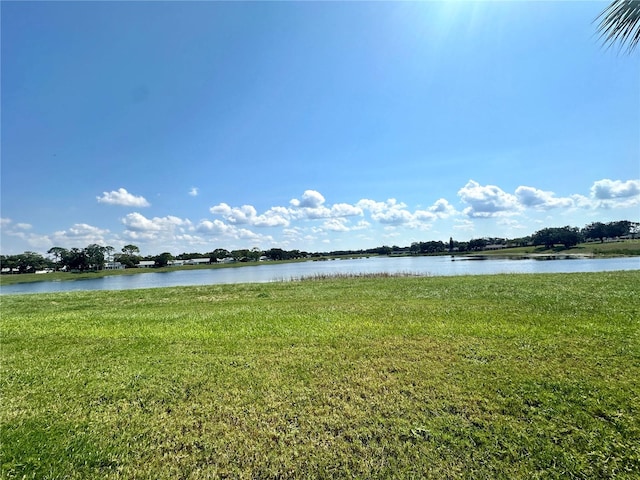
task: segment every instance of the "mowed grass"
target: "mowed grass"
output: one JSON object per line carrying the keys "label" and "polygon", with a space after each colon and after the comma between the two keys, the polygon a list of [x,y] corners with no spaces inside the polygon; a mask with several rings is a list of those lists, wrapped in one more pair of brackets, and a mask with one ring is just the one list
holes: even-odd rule
{"label": "mowed grass", "polygon": [[412,278],[336,278],[284,283],[228,285],[108,292],[85,292],[2,296],[1,478],[75,479],[82,478],[164,479],[253,478],[640,478],[640,271],[603,273]]}

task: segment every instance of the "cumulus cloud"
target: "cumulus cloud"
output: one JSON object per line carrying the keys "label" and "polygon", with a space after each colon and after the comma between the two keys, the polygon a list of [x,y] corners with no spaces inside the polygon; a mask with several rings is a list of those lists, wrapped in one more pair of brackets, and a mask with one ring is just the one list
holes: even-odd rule
{"label": "cumulus cloud", "polygon": [[331,217],[342,217],[359,216],[363,215],[362,208],[350,204],[342,203],[334,204],[331,208]]}
{"label": "cumulus cloud", "polygon": [[129,238],[140,239],[151,239],[171,237],[178,233],[183,233],[193,225],[188,219],[183,219],[173,216],[158,217],[148,218],[137,212],[126,215],[122,220],[122,222],[126,228],[125,233]]}
{"label": "cumulus cloud", "polygon": [[457,192],[463,202],[470,205],[462,211],[468,216],[473,218],[478,217],[492,217],[512,214],[518,212],[520,208],[518,200],[515,196],[504,191],[498,187],[493,185],[487,185],[483,186],[473,180],[469,180],[467,184]]}
{"label": "cumulus cloud", "polygon": [[227,233],[231,228],[221,221],[216,219],[215,221],[204,220],[199,223],[195,229],[199,232],[209,234],[223,234]]}
{"label": "cumulus cloud", "polygon": [[559,198],[552,192],[540,190],[533,187],[525,186],[520,186],[515,190],[515,195],[521,205],[528,207],[532,207],[540,209],[565,208],[574,206],[574,201],[570,198]]}
{"label": "cumulus cloud", "polygon": [[606,200],[622,198],[627,198],[636,196],[640,196],[640,180],[629,180],[624,182],[619,180],[601,179],[603,180],[596,181],[591,188],[591,196],[596,199],[601,200]]}
{"label": "cumulus cloud", "polygon": [[99,203],[124,206],[137,207],[147,207],[151,205],[143,196],[136,196],[130,193],[125,188],[121,188],[116,191],[107,192],[103,192],[103,195],[96,197]]}
{"label": "cumulus cloud", "polygon": [[[369,212],[371,219],[384,225],[391,226],[404,226],[412,228],[423,228],[435,220],[440,216],[443,218],[456,211],[444,200],[439,200],[440,203],[426,210],[420,210],[410,211],[405,203],[399,202],[392,197],[385,202],[380,202],[369,199],[363,199],[358,202],[357,206],[364,210]],[[436,212],[441,211],[440,215]]]}
{"label": "cumulus cloud", "polygon": [[292,199],[290,202],[291,205],[295,207],[306,208],[318,208],[325,203],[325,199],[323,195],[318,192],[314,190],[307,190],[303,193],[301,201],[297,199]]}
{"label": "cumulus cloud", "polygon": [[440,198],[429,208],[429,212],[430,212],[439,218],[447,218],[457,213],[455,208],[444,198]]}
{"label": "cumulus cloud", "polygon": [[77,246],[85,246],[92,243],[103,244],[105,243],[105,235],[109,233],[109,229],[104,229],[83,223],[81,223],[72,225],[69,229],[55,232],[52,236],[52,240],[54,244]]}
{"label": "cumulus cloud", "polygon": [[4,227],[12,223],[12,220],[9,218],[0,218],[0,226]]}
{"label": "cumulus cloud", "polygon": [[346,225],[347,221],[345,218],[332,218],[326,220],[323,224],[324,229],[336,232],[346,232],[351,229]]}
{"label": "cumulus cloud", "polygon": [[210,213],[222,215],[228,223],[237,224],[249,224],[257,215],[256,209],[250,205],[244,205],[240,207],[231,207],[225,203],[220,204],[210,208]]}
{"label": "cumulus cloud", "polygon": [[189,190],[188,194],[191,196],[198,196],[199,192],[199,191],[198,187],[193,187]]}
{"label": "cumulus cloud", "polygon": [[195,231],[210,238],[214,238],[218,241],[232,242],[237,241],[250,241],[255,244],[260,245],[265,245],[273,242],[273,238],[269,235],[262,235],[254,232],[247,228],[240,228],[235,225],[227,224],[218,219],[212,221],[208,220],[201,220],[194,228]]}
{"label": "cumulus cloud", "polygon": [[286,207],[273,207],[261,215],[257,215],[257,210],[252,205],[244,205],[240,207],[231,207],[225,203],[221,203],[209,209],[212,214],[220,215],[229,223],[235,225],[251,225],[259,227],[265,227],[288,226],[290,213]]}

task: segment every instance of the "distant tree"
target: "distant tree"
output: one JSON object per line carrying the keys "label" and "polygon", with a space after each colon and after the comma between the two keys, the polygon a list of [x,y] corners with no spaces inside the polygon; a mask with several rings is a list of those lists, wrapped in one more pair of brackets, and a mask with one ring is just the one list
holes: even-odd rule
{"label": "distant tree", "polygon": [[51,247],[47,252],[47,254],[52,255],[54,256],[54,260],[56,265],[56,269],[59,269],[61,265],[61,261],[64,255],[68,252],[67,249],[60,247]]}
{"label": "distant tree", "polygon": [[259,260],[262,255],[262,251],[257,247],[253,247],[248,253],[248,257],[250,260],[255,262]]}
{"label": "distant tree", "polygon": [[487,243],[488,242],[484,239],[471,239],[468,243],[467,247],[469,251],[478,251],[482,250],[486,247]]}
{"label": "distant tree", "polygon": [[27,251],[23,253],[15,256],[15,267],[12,268],[18,268],[20,273],[32,273],[38,270],[41,270],[50,266],[51,262],[46,259],[41,255],[35,252]]}
{"label": "distant tree", "polygon": [[566,226],[561,228],[557,229],[557,242],[562,244],[566,248],[570,248],[578,244],[582,240],[579,229],[575,227]]}
{"label": "distant tree", "polygon": [[556,239],[553,233],[553,229],[549,228],[544,228],[534,233],[532,238],[534,246],[544,245],[548,249],[552,248],[555,243]]}
{"label": "distant tree", "polygon": [[126,255],[132,256],[137,255],[139,255],[140,251],[140,250],[136,245],[131,244],[127,245],[126,245],[122,248],[122,252]]}
{"label": "distant tree", "polygon": [[543,245],[548,249],[552,248],[555,244],[561,244],[565,246],[565,248],[569,248],[578,244],[581,240],[581,235],[579,229],[576,227],[564,226],[566,227],[554,228],[545,228],[536,232],[532,237],[533,245]]}
{"label": "distant tree", "polygon": [[387,255],[391,254],[392,250],[392,248],[386,245],[384,245],[382,246],[377,248],[377,253],[381,255]]}
{"label": "distant tree", "polygon": [[114,259],[113,257],[115,249],[113,246],[105,246],[104,249],[105,260],[107,261],[111,261]]}
{"label": "distant tree", "polygon": [[288,258],[288,253],[283,250],[284,249],[278,248],[272,248],[272,249],[265,251],[265,256],[266,256],[270,259],[276,261],[280,260],[284,260]]}
{"label": "distant tree", "polygon": [[90,269],[96,270],[100,270],[104,267],[105,255],[105,247],[101,246],[97,244],[90,244],[84,249],[87,260],[88,265]]}
{"label": "distant tree", "polygon": [[89,269],[89,263],[86,254],[85,250],[74,247],[64,253],[62,259],[62,264],[70,270],[83,271]]}
{"label": "distant tree", "polygon": [[249,255],[250,253],[248,249],[237,249],[239,250],[234,250],[230,252],[230,254],[234,259],[235,260],[241,262],[245,262],[249,260]]}
{"label": "distant tree", "polygon": [[214,250],[208,254],[210,258],[214,261],[221,260],[230,256],[230,254],[228,250],[220,248]]}
{"label": "distant tree", "polygon": [[199,258],[203,258],[208,256],[210,255],[200,253],[198,252],[193,252],[189,253],[183,252],[183,253],[176,256],[175,259],[184,260],[189,260]]}
{"label": "distant tree", "polygon": [[171,253],[167,252],[164,252],[154,258],[155,264],[158,267],[163,267],[167,266],[168,262],[174,259]]}
{"label": "distant tree", "polygon": [[613,238],[628,235],[631,233],[633,227],[633,223],[629,221],[623,220],[625,221],[619,221],[611,222],[607,224],[607,230],[608,236]]}
{"label": "distant tree", "polygon": [[586,239],[598,239],[602,243],[604,242],[604,238],[608,236],[607,233],[607,229],[606,225],[600,222],[593,222],[584,227],[582,231],[583,235]]}

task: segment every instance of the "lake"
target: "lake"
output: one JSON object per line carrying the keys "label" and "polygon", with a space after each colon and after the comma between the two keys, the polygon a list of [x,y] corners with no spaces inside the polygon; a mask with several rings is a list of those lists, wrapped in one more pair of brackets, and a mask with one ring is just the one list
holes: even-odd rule
{"label": "lake", "polygon": [[450,256],[431,257],[376,257],[357,259],[311,261],[298,263],[264,264],[234,268],[183,270],[159,273],[153,271],[132,275],[117,275],[98,278],[72,281],[48,281],[0,286],[0,294],[45,293],[84,290],[117,290],[201,285],[289,281],[319,275],[361,274],[375,273],[410,274],[429,276],[482,275],[506,273],[558,273],[591,272],[640,269],[640,257],[628,257],[593,259],[586,258],[576,259],[542,260],[529,259],[515,260],[504,259],[472,260],[457,257],[454,262]]}

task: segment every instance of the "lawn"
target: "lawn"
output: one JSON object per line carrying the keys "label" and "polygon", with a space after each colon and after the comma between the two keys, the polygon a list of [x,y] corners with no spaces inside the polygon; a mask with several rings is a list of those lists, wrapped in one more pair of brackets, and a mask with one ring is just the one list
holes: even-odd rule
{"label": "lawn", "polygon": [[348,278],[315,279],[283,283],[230,285],[107,292],[79,292],[1,297],[1,478],[73,479],[334,478],[640,478],[640,271],[603,273],[448,277]]}

